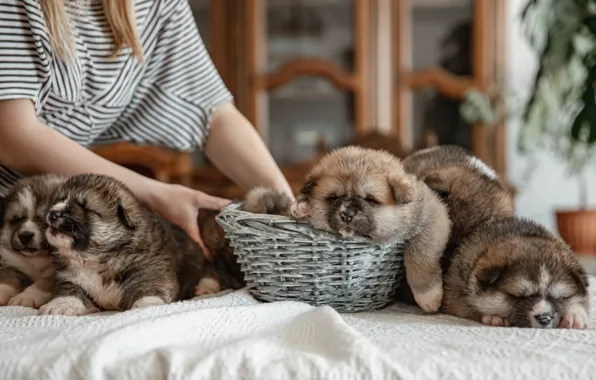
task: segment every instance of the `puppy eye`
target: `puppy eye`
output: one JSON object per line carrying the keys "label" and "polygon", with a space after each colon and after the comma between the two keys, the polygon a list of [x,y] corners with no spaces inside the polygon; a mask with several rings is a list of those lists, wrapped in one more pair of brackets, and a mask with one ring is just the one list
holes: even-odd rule
{"label": "puppy eye", "polygon": [[534,293],[530,294],[528,293],[524,293],[526,294],[520,294],[516,295],[514,294],[510,294],[510,296],[511,296],[518,299],[528,299],[533,298],[539,296],[539,294],[538,293]]}
{"label": "puppy eye", "polygon": [[11,218],[10,223],[14,225],[19,223],[25,220],[27,218],[23,216],[15,216]]}
{"label": "puppy eye", "polygon": [[562,295],[552,296],[551,294],[550,298],[557,301],[563,301],[568,300],[574,295]]}
{"label": "puppy eye", "polygon": [[327,199],[328,200],[332,201],[336,200],[340,198],[337,194],[332,194],[328,196]]}
{"label": "puppy eye", "polygon": [[436,191],[438,195],[442,198],[445,198],[449,196],[451,194],[448,191],[444,190],[438,190]]}
{"label": "puppy eye", "polygon": [[379,204],[379,201],[372,196],[370,195],[368,195],[363,199],[367,202],[373,204]]}

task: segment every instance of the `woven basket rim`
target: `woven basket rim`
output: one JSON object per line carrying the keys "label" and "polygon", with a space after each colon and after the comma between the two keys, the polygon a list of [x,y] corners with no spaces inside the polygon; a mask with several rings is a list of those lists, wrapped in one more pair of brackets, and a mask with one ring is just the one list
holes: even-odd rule
{"label": "woven basket rim", "polygon": [[318,237],[328,239],[336,242],[340,244],[365,244],[380,249],[384,249],[393,246],[402,246],[404,242],[397,243],[392,245],[384,245],[375,243],[369,238],[360,236],[348,237],[344,237],[340,235],[314,228],[310,223],[303,221],[293,219],[282,215],[260,214],[256,214],[241,210],[242,202],[236,202],[222,208],[216,218],[216,222],[225,230],[226,234],[231,233],[225,229],[227,224],[223,219],[228,216],[233,216],[235,222],[243,220],[252,220],[263,225],[263,219],[280,223],[294,224],[309,230],[309,233]]}

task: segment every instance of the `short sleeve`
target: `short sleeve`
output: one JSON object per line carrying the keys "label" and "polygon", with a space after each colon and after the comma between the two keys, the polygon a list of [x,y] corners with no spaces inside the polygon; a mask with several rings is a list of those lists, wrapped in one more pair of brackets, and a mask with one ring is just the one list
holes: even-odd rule
{"label": "short sleeve", "polygon": [[162,145],[178,150],[191,151],[201,147],[207,138],[212,114],[217,106],[223,103],[232,101],[233,97],[224,84],[213,63],[198,32],[188,1],[184,0],[164,0],[162,4],[161,18],[154,43],[144,46],[147,66],[142,79],[125,114],[126,118],[119,121],[116,129],[128,139],[137,142]]}
{"label": "short sleeve", "polygon": [[48,59],[49,41],[44,35],[45,25],[43,15],[37,0],[1,0],[0,6],[0,100],[25,98],[34,101],[38,113],[46,93],[45,89],[50,70],[50,63]]}

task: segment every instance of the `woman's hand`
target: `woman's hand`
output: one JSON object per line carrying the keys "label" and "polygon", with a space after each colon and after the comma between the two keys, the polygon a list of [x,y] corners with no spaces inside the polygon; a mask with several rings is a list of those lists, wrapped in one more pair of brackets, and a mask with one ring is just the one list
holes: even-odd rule
{"label": "woman's hand", "polygon": [[212,254],[203,243],[200,233],[198,223],[198,214],[201,209],[219,210],[232,202],[229,200],[215,197],[193,189],[179,185],[158,182],[153,185],[148,201],[150,206],[154,211],[171,222],[176,224],[183,228],[189,235],[193,239],[200,245],[204,252],[206,259],[212,261]]}

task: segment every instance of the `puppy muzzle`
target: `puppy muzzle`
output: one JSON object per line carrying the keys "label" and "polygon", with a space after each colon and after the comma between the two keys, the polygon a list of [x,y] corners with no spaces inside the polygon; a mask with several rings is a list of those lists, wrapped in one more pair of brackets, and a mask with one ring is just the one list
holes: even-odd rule
{"label": "puppy muzzle", "polygon": [[11,240],[12,249],[15,251],[27,256],[31,256],[37,254],[41,249],[39,240],[35,232],[30,231],[26,230],[20,230],[22,231],[15,232]]}

